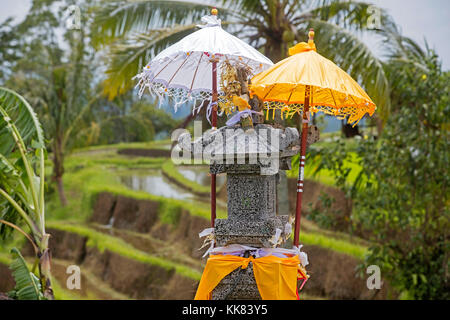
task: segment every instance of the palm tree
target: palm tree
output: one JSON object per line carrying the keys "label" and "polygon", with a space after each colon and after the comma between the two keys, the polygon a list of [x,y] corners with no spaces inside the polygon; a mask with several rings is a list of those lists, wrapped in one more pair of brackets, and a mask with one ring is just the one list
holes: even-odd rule
{"label": "palm tree", "polygon": [[405,101],[411,100],[405,94],[404,87],[410,84],[412,78],[416,77],[420,78],[424,81],[427,80],[428,74],[431,74],[435,68],[441,69],[441,65],[435,52],[429,46],[425,39],[424,49],[412,39],[399,35],[392,35],[392,39],[390,42],[388,58],[384,64],[385,72],[390,80],[391,92],[392,112],[397,112],[399,108],[403,106]]}
{"label": "palm tree", "polygon": [[[42,11],[42,3],[34,0],[32,9],[23,23],[17,27],[23,30],[21,35],[26,39],[31,39],[20,47],[21,55],[12,69],[11,75],[6,83],[9,87],[13,87],[32,103],[40,117],[49,141],[50,158],[53,163],[53,173],[52,178],[56,184],[61,203],[64,207],[67,202],[63,186],[64,158],[83,128],[84,120],[88,111],[101,95],[92,92],[93,68],[92,62],[94,53],[88,48],[86,30],[82,28],[78,30],[67,30],[64,35],[70,50],[62,49],[59,42],[55,40],[55,28],[30,25],[28,19],[40,21],[48,17],[55,18],[50,9],[45,7],[47,11]],[[34,33],[37,28],[39,32]]]}
{"label": "palm tree", "polygon": [[[389,83],[381,62],[357,35],[362,32],[375,33],[380,35],[397,34],[396,26],[388,14],[383,9],[377,9],[383,30],[375,29],[368,23],[374,11],[370,3],[348,1],[328,0],[319,1],[309,0],[245,0],[235,1],[223,0],[213,4],[218,8],[223,27],[260,50],[275,62],[287,56],[287,48],[296,42],[305,40],[307,31],[311,26],[316,29],[316,43],[320,53],[334,61],[362,83],[379,108],[378,112],[384,120],[390,108],[389,91]],[[104,89],[105,93],[111,98],[130,89],[133,84],[131,79],[147,62],[156,53],[195,30],[196,24],[203,15],[208,14],[211,7],[192,1],[119,0],[105,2],[97,11],[92,31],[94,44],[98,46],[107,45],[109,64]]]}
{"label": "palm tree", "polygon": [[[41,116],[43,126],[47,135],[51,152],[50,158],[53,163],[53,173],[52,178],[56,183],[61,204],[66,205],[67,201],[64,191],[62,178],[64,173],[64,157],[77,137],[74,130],[82,131],[83,117],[99,96],[90,94],[89,73],[86,69],[84,64],[78,64],[73,61],[64,64],[62,54],[58,49],[45,46],[39,46],[40,51],[33,51],[34,57],[26,56],[21,59],[16,67],[17,72],[7,81],[8,85],[13,86],[25,96],[36,108],[37,113]],[[24,65],[29,66],[24,69]]]}
{"label": "palm tree", "polygon": [[[50,263],[50,257],[48,243],[50,235],[46,233],[45,224],[44,179],[45,169],[44,165],[45,155],[44,135],[39,121],[34,111],[29,104],[23,97],[8,89],[0,87],[0,236],[4,237],[13,229],[17,230],[29,240],[35,251],[36,259],[39,270],[39,281],[34,280],[34,275],[29,272],[19,252],[15,249],[13,253],[18,257],[12,266],[16,280],[17,298],[38,299],[42,298],[53,299],[53,292],[51,284]],[[24,231],[20,226],[22,221],[28,228],[29,232]],[[38,167],[39,175],[36,174],[34,167]]]}

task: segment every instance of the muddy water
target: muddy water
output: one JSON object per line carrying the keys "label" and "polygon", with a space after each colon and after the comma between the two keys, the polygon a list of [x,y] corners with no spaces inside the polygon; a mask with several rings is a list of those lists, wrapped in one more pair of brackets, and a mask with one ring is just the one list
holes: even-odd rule
{"label": "muddy water", "polygon": [[183,200],[192,199],[196,197],[193,194],[179,187],[172,183],[162,175],[161,171],[157,170],[152,170],[138,171],[135,170],[127,172],[120,172],[120,178],[121,182],[131,189],[135,190],[144,191],[151,194],[168,198]]}
{"label": "muddy water", "polygon": [[[130,171],[122,171],[118,173],[121,183],[134,190],[143,191],[155,195],[173,199],[204,202],[209,204],[209,198],[198,196],[186,190],[171,182],[164,176],[160,170],[134,170]],[[191,180],[203,185],[209,185],[210,181],[210,178],[207,171],[209,167],[194,167],[184,166],[179,168],[181,173]],[[224,176],[217,176],[217,189],[221,188],[224,185],[226,177]],[[226,207],[226,203],[217,199],[218,206],[224,208]]]}
{"label": "muddy water", "polygon": [[[209,186],[210,184],[211,178],[209,174],[209,166],[190,166],[185,165],[185,166],[177,166],[178,171],[186,177],[186,178],[204,186]],[[216,184],[218,188],[222,187],[226,180],[226,175],[218,175],[216,178]]]}

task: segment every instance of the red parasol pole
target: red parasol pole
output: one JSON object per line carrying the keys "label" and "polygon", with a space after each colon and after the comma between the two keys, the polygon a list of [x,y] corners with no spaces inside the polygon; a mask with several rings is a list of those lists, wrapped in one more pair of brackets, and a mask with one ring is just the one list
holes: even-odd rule
{"label": "red parasol pole", "polygon": [[299,169],[297,185],[297,196],[296,209],[294,241],[294,246],[299,246],[299,238],[300,226],[301,214],[302,200],[304,177],[304,170],[307,140],[309,119],[308,115],[309,111],[310,95],[310,91],[311,87],[307,84],[305,91],[305,100],[303,112],[302,121],[301,141],[300,148]]}
{"label": "red parasol pole", "polygon": [[[297,185],[297,192],[296,211],[294,235],[294,246],[298,247],[299,243],[300,222],[301,218],[302,198],[303,193],[304,175],[304,169],[306,157],[306,150],[308,130],[309,116],[309,111],[311,91],[311,86],[306,84],[305,89],[305,97],[304,106],[302,114],[302,128],[300,149],[299,168],[298,178]],[[309,32],[309,38],[308,42],[309,44],[313,43],[314,34],[314,30],[311,28]]]}
{"label": "red parasol pole", "polygon": [[[217,99],[218,101],[217,92],[217,60],[213,55],[212,62],[212,125],[213,129],[217,128]],[[211,226],[214,227],[216,216],[216,174],[211,174]]]}
{"label": "red parasol pole", "polygon": [[[217,128],[217,103],[218,99],[217,86],[217,64],[218,60],[213,54],[211,59],[212,65],[212,102],[211,100],[212,108],[212,121],[211,119],[212,128],[215,129]],[[211,203],[211,225],[214,229],[215,224],[216,214],[216,174],[211,174],[211,189],[210,193]],[[217,16],[218,11],[215,7],[211,10],[211,14]]]}

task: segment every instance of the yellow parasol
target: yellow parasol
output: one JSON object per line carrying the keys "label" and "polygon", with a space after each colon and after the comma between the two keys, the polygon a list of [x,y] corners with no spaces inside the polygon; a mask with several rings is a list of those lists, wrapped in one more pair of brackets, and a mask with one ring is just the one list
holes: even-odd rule
{"label": "yellow parasol", "polygon": [[251,79],[250,95],[256,95],[264,101],[266,109],[271,110],[281,109],[283,115],[292,117],[296,113],[300,113],[305,102],[305,95],[308,85],[310,88],[309,111],[314,112],[319,111],[342,118],[348,117],[348,123],[358,122],[366,113],[373,114],[376,107],[370,98],[354,79],[331,61],[317,53],[313,40],[314,33],[311,29],[308,43],[302,42],[289,49],[290,56],[276,64],[267,70],[260,73]]}
{"label": "yellow parasol", "polygon": [[279,108],[282,117],[293,117],[295,113],[302,114],[303,122],[300,153],[301,157],[299,163],[299,175],[297,187],[297,202],[294,241],[294,245],[298,247],[298,238],[300,222],[301,198],[303,191],[303,177],[306,149],[306,142],[309,119],[309,112],[321,111],[327,114],[336,116],[340,119],[347,118],[350,123],[358,123],[367,112],[371,116],[376,108],[375,104],[354,79],[331,61],[317,53],[313,39],[315,32],[311,28],[308,43],[302,42],[289,49],[290,56],[252,78],[249,90],[251,96],[255,95],[264,101],[267,118],[272,110],[275,116],[275,111]]}

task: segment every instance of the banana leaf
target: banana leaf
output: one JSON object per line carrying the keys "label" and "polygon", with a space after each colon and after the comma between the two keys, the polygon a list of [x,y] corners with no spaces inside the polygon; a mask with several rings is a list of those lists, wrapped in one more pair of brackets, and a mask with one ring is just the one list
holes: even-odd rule
{"label": "banana leaf", "polygon": [[23,257],[20,252],[17,248],[13,248],[11,252],[14,258],[10,265],[13,277],[16,283],[15,287],[13,291],[9,293],[10,297],[20,300],[43,300],[45,299],[41,291],[41,286],[38,277],[34,273],[30,272],[26,263]]}

